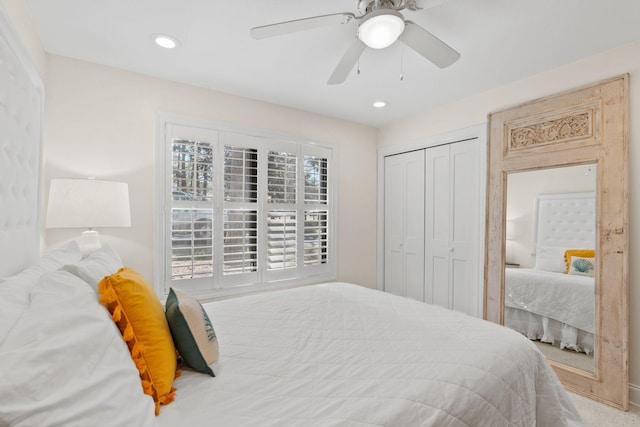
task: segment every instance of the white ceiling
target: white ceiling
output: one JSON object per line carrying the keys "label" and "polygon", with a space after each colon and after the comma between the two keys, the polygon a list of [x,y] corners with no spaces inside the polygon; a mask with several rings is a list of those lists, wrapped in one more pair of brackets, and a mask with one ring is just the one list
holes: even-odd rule
{"label": "white ceiling", "polygon": [[[426,9],[416,12],[402,10],[404,17],[424,27],[461,53],[461,59],[447,69],[440,69],[398,42],[385,50],[366,49],[360,60],[361,75],[353,71],[343,85],[327,86],[326,81],[355,35],[355,26],[340,25],[261,40],[250,39],[249,29],[256,26],[319,15],[346,12],[357,13],[357,0],[26,0],[46,51],[52,53],[143,73],[374,126],[381,126],[401,118],[640,39],[640,0],[421,0]],[[151,38],[153,33],[166,33],[181,41],[178,49],[166,50],[156,46]],[[388,100],[388,108],[377,110],[370,105],[377,99]],[[401,57],[404,80],[400,81]]]}

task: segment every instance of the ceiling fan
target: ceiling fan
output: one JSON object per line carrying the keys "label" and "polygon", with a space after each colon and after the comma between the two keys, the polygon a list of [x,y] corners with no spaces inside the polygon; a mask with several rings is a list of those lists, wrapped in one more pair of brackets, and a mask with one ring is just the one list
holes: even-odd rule
{"label": "ceiling fan", "polygon": [[358,24],[356,41],[346,51],[334,70],[327,83],[333,85],[344,82],[358,60],[366,46],[376,49],[383,49],[393,44],[397,39],[440,68],[446,68],[461,58],[459,53],[434,35],[420,26],[409,20],[405,20],[400,11],[404,9],[415,11],[421,9],[414,0],[356,0],[361,17],[348,12],[311,17],[255,27],[250,30],[251,36],[255,39],[261,39],[337,24],[345,25],[354,22]]}

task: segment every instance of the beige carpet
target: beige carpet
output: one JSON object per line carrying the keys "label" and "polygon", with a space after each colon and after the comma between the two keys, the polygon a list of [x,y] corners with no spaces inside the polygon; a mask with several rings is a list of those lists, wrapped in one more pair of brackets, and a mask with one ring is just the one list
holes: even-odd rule
{"label": "beige carpet", "polygon": [[[616,409],[604,404],[594,401],[573,393],[569,392],[569,396],[589,427],[640,427],[640,407],[634,406],[630,406],[629,412],[624,412]],[[544,343],[538,341],[534,341],[540,350],[550,359],[591,372],[594,372],[594,362],[592,356],[588,356],[583,353],[579,353],[569,350],[562,350],[554,346]]]}
{"label": "beige carpet", "polygon": [[[630,412],[624,412],[598,402],[594,401],[573,393],[569,393],[570,397],[583,417],[588,427],[640,427],[640,407],[634,406],[630,406]],[[579,353],[569,350],[562,350],[556,347],[537,341],[533,341],[548,358],[587,371],[594,372],[594,362],[592,356],[588,356],[583,353]]]}
{"label": "beige carpet", "polygon": [[569,393],[571,399],[589,427],[636,427],[640,426],[640,407],[631,406],[629,412],[623,412],[611,407],[578,395],[573,393]]}

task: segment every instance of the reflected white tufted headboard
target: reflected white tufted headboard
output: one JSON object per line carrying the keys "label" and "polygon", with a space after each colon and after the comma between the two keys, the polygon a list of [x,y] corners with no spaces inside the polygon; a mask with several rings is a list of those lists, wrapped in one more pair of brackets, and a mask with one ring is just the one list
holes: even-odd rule
{"label": "reflected white tufted headboard", "polygon": [[0,278],[13,274],[21,270],[39,256],[40,238],[40,182],[44,92],[42,81],[0,4]]}
{"label": "reflected white tufted headboard", "polygon": [[544,195],[537,195],[533,230],[534,236],[535,248],[543,247],[558,247],[578,249],[595,249],[596,235],[596,200],[594,191],[585,193],[571,193]]}

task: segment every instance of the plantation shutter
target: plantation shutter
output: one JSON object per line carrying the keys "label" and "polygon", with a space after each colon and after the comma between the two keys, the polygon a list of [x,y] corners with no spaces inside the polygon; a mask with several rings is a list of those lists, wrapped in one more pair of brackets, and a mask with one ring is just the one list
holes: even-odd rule
{"label": "plantation shutter", "polygon": [[305,211],[304,236],[304,265],[308,266],[326,264],[328,260],[328,211],[324,210],[313,210],[311,211]]}
{"label": "plantation shutter", "polygon": [[212,242],[213,225],[212,221],[213,177],[213,162],[214,148],[212,144],[205,141],[178,139],[173,139],[172,144],[171,244],[172,251],[171,274],[172,279],[179,279],[205,277],[211,277],[213,273]]}
{"label": "plantation shutter", "polygon": [[286,211],[272,210],[268,212],[267,223],[268,230],[267,267],[268,271],[278,270],[295,269],[297,265],[297,216],[295,210]]}
{"label": "plantation shutter", "polygon": [[257,210],[235,210],[231,209],[224,211],[224,245],[223,274],[227,275],[253,272],[257,271]]}
{"label": "plantation shutter", "polygon": [[278,203],[282,203],[296,204],[297,171],[297,155],[292,153],[273,151],[269,151],[267,169],[268,181],[268,203],[273,204]]}
{"label": "plantation shutter", "polygon": [[249,282],[257,280],[257,272],[259,268],[258,245],[258,149],[247,145],[235,145],[237,139],[241,139],[236,134],[224,140],[235,144],[233,145],[224,144],[224,184],[223,203],[222,286],[230,286]]}
{"label": "plantation shutter", "polygon": [[297,154],[285,151],[270,150],[268,154],[267,171],[267,197],[268,209],[266,221],[267,225],[267,246],[266,251],[267,271],[272,272],[276,271],[293,270],[297,269],[297,212],[296,208],[298,179],[297,178],[297,164],[298,158]]}
{"label": "plantation shutter", "polygon": [[304,195],[306,204],[327,204],[328,178],[328,159],[316,156],[306,155],[304,158]]}
{"label": "plantation shutter", "polygon": [[304,217],[304,253],[303,258],[305,267],[320,266],[327,264],[329,259],[329,212],[328,207],[329,201],[328,186],[328,158],[320,154],[304,155],[304,200],[305,204]]}

